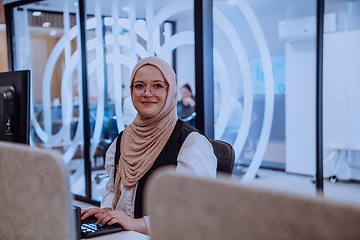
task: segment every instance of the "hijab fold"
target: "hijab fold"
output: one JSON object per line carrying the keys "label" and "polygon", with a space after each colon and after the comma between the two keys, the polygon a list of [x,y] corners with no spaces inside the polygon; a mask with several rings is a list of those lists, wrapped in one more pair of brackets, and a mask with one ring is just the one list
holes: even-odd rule
{"label": "hijab fold", "polygon": [[141,59],[135,66],[131,75],[131,84],[133,83],[135,75],[140,68],[146,65],[151,65],[157,68],[162,74],[169,85],[165,105],[158,115],[151,118],[143,118],[138,114],[132,123],[124,129],[121,141],[120,150],[121,152],[119,161],[115,178],[115,194],[113,202],[113,209],[115,209],[121,194],[120,188],[122,183],[125,189],[132,189],[144,175],[152,166],[163,149],[174,129],[178,118],[176,106],[177,104],[177,80],[176,75],[170,65],[160,58],[152,57]]}

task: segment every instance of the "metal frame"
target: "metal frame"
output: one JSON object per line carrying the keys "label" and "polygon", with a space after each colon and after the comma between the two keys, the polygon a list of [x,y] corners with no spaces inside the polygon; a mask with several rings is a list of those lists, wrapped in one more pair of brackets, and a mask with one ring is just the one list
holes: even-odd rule
{"label": "metal frame", "polygon": [[88,76],[87,71],[86,40],[86,15],[85,11],[86,7],[85,4],[85,0],[79,0],[79,14],[80,42],[81,64],[82,79],[83,103],[83,108],[84,110],[83,114],[84,134],[84,162],[85,184],[85,194],[87,198],[92,199],[91,182],[91,172],[90,149],[90,123],[88,99]]}
{"label": "metal frame", "polygon": [[316,187],[318,191],[323,191],[324,180],[323,179],[323,46],[324,24],[324,0],[317,0],[317,23],[316,46],[316,80],[317,88],[316,95]]}
{"label": "metal frame", "polygon": [[8,63],[8,67],[9,71],[14,71],[15,69],[15,60],[13,52],[16,51],[14,41],[14,23],[13,12],[13,8],[18,7],[18,6],[31,3],[40,1],[42,0],[24,0],[20,1],[17,1],[10,3],[4,5],[5,18],[6,30],[7,45]]}
{"label": "metal frame", "polygon": [[5,18],[6,26],[7,26],[6,29],[7,47],[8,63],[8,67],[9,71],[14,71],[14,53],[13,55],[14,49],[14,31],[13,33],[14,28],[13,11],[13,6],[10,4],[6,4],[8,5],[4,5]]}
{"label": "metal frame", "polygon": [[213,72],[213,9],[213,0],[194,0],[194,21],[195,43],[195,79],[196,93],[195,97],[196,103],[196,112],[195,125],[198,130],[206,135],[210,139],[214,139],[214,113]]}

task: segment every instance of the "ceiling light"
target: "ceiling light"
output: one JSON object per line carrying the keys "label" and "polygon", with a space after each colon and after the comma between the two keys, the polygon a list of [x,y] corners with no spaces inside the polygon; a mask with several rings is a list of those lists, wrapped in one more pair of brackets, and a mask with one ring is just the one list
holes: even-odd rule
{"label": "ceiling light", "polygon": [[76,8],[78,6],[78,2],[75,2],[74,5]]}
{"label": "ceiling light", "polygon": [[238,4],[237,3],[237,1],[235,0],[229,0],[228,3],[232,5]]}
{"label": "ceiling light", "polygon": [[49,27],[50,26],[50,22],[44,22],[42,26],[45,27]]}
{"label": "ceiling light", "polygon": [[49,34],[51,35],[49,36],[55,36],[57,32],[56,30],[51,30]]}
{"label": "ceiling light", "polygon": [[127,11],[126,12],[130,11],[130,7],[123,7],[123,11]]}
{"label": "ceiling light", "polygon": [[39,11],[35,11],[31,14],[34,16],[40,16],[41,14],[41,12]]}

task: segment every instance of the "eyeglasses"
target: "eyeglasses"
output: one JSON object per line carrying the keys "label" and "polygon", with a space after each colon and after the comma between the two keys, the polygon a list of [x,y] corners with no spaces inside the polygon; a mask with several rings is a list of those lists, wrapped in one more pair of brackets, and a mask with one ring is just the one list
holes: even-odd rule
{"label": "eyeglasses", "polygon": [[133,94],[137,96],[141,96],[145,93],[147,86],[149,89],[150,93],[154,96],[158,96],[164,93],[167,87],[169,87],[162,83],[156,83],[149,86],[139,83],[137,83],[131,85],[130,88]]}

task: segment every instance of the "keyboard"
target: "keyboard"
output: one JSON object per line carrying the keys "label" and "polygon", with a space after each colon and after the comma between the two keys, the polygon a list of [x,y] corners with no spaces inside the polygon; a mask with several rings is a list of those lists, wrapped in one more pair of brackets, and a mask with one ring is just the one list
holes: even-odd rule
{"label": "keyboard", "polygon": [[74,205],[74,209],[76,214],[76,221],[77,237],[78,239],[83,238],[90,238],[107,234],[118,232],[123,230],[123,228],[120,224],[116,223],[112,225],[107,224],[103,226],[96,224],[97,220],[94,216],[89,217],[85,220],[81,220],[81,211],[79,207],[75,206]]}
{"label": "keyboard", "polygon": [[98,236],[106,234],[114,233],[123,230],[122,226],[120,224],[116,223],[112,225],[107,224],[103,226],[96,224],[97,219],[93,216],[91,216],[84,220],[81,220],[81,237],[84,238],[89,238]]}

